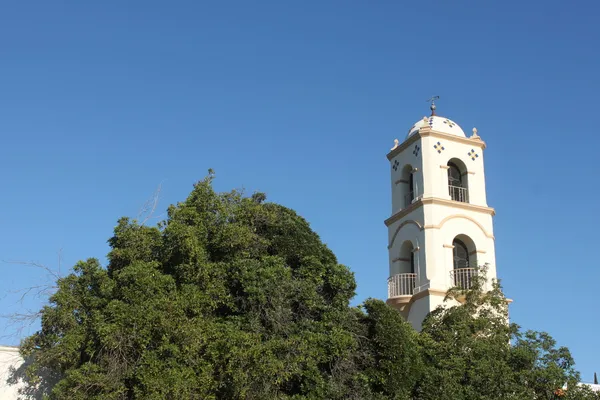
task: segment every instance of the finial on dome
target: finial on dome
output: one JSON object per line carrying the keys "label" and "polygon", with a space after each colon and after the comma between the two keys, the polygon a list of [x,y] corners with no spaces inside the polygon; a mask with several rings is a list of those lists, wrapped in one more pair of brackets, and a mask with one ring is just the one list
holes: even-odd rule
{"label": "finial on dome", "polygon": [[433,96],[428,100],[426,101],[431,103],[430,108],[431,112],[431,116],[435,116],[437,114],[435,113],[436,109],[435,100],[439,99],[441,97],[439,96]]}

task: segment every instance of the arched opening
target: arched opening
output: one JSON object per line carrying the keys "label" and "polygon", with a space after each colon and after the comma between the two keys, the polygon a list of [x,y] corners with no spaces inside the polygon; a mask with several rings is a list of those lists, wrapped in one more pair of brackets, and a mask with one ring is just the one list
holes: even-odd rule
{"label": "arched opening", "polygon": [[407,240],[401,244],[399,259],[397,259],[398,265],[398,273],[390,277],[388,281],[388,297],[409,296],[413,295],[416,282],[416,259],[414,251],[414,247],[411,241]]}
{"label": "arched opening", "polygon": [[405,165],[402,171],[402,176],[400,182],[404,185],[403,196],[403,204],[404,208],[410,206],[416,197],[416,190],[413,169],[412,165]]}
{"label": "arched opening", "polygon": [[453,244],[452,242],[453,248],[453,265],[454,269],[469,268],[470,265],[469,260],[469,253],[466,245],[462,241],[458,239],[454,239]]}
{"label": "arched opening", "polygon": [[415,268],[414,247],[412,242],[407,240],[402,245],[400,251],[400,255],[399,260],[400,264],[399,273],[403,274],[404,273],[415,273]]}
{"label": "arched opening", "polygon": [[452,273],[454,285],[466,289],[471,288],[473,280],[477,273],[477,253],[474,242],[467,235],[459,235],[452,241],[453,263],[453,269]]}
{"label": "arched opening", "polygon": [[447,163],[448,169],[448,186],[451,199],[455,201],[465,202],[469,202],[468,189],[468,177],[466,165],[461,160],[454,158]]}

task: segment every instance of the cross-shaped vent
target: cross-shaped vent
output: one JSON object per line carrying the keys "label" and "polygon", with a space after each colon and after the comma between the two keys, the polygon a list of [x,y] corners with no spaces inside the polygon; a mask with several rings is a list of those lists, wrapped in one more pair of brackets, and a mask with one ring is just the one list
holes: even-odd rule
{"label": "cross-shaped vent", "polygon": [[440,142],[436,142],[438,143],[433,146],[435,150],[437,150],[438,153],[441,153],[444,149],[445,151],[445,148]]}
{"label": "cross-shaped vent", "polygon": [[415,145],[413,152],[413,154],[417,157],[418,157],[420,149],[421,148],[417,145]]}
{"label": "cross-shaped vent", "polygon": [[451,128],[455,126],[456,124],[452,121],[448,119],[447,118],[444,122],[444,124],[448,125]]}
{"label": "cross-shaped vent", "polygon": [[399,163],[398,160],[395,160],[392,167],[395,170],[393,171],[397,171],[398,167],[399,167]]}
{"label": "cross-shaped vent", "polygon": [[468,154],[469,158],[470,156],[472,160],[474,160],[480,156],[474,151],[476,150],[472,149]]}

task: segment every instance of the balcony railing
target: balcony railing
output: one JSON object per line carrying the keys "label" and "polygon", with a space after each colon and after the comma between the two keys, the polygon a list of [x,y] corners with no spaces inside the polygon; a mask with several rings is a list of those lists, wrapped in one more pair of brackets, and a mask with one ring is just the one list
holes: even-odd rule
{"label": "balcony railing", "polygon": [[451,199],[455,201],[464,202],[468,203],[469,202],[468,195],[468,189],[463,187],[449,185],[449,192]]}
{"label": "balcony railing", "polygon": [[412,203],[414,199],[414,193],[415,192],[411,191],[404,196],[404,206],[405,208],[409,207]]}
{"label": "balcony railing", "polygon": [[412,296],[414,293],[416,281],[416,273],[405,273],[403,274],[398,274],[391,276],[388,280],[388,298],[392,298],[402,296]]}
{"label": "balcony railing", "polygon": [[453,284],[458,287],[462,289],[467,290],[471,288],[475,279],[477,275],[477,268],[458,268],[460,269],[455,269],[450,272]]}

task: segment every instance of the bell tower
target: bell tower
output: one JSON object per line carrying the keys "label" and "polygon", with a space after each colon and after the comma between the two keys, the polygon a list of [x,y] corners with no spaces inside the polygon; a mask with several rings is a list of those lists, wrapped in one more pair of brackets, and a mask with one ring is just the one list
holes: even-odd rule
{"label": "bell tower", "polygon": [[447,118],[436,115],[435,106],[432,100],[430,117],[425,116],[411,127],[402,144],[397,139],[387,157],[390,162],[392,195],[392,215],[385,221],[388,231],[389,270],[387,303],[398,309],[416,330],[420,330],[422,321],[428,313],[442,304],[448,289],[455,286],[468,288],[481,265],[488,264],[487,277],[489,283],[496,277],[495,252],[493,225],[494,209],[488,206],[486,198],[484,163],[485,142],[478,136],[475,128],[469,138],[457,123]]}

